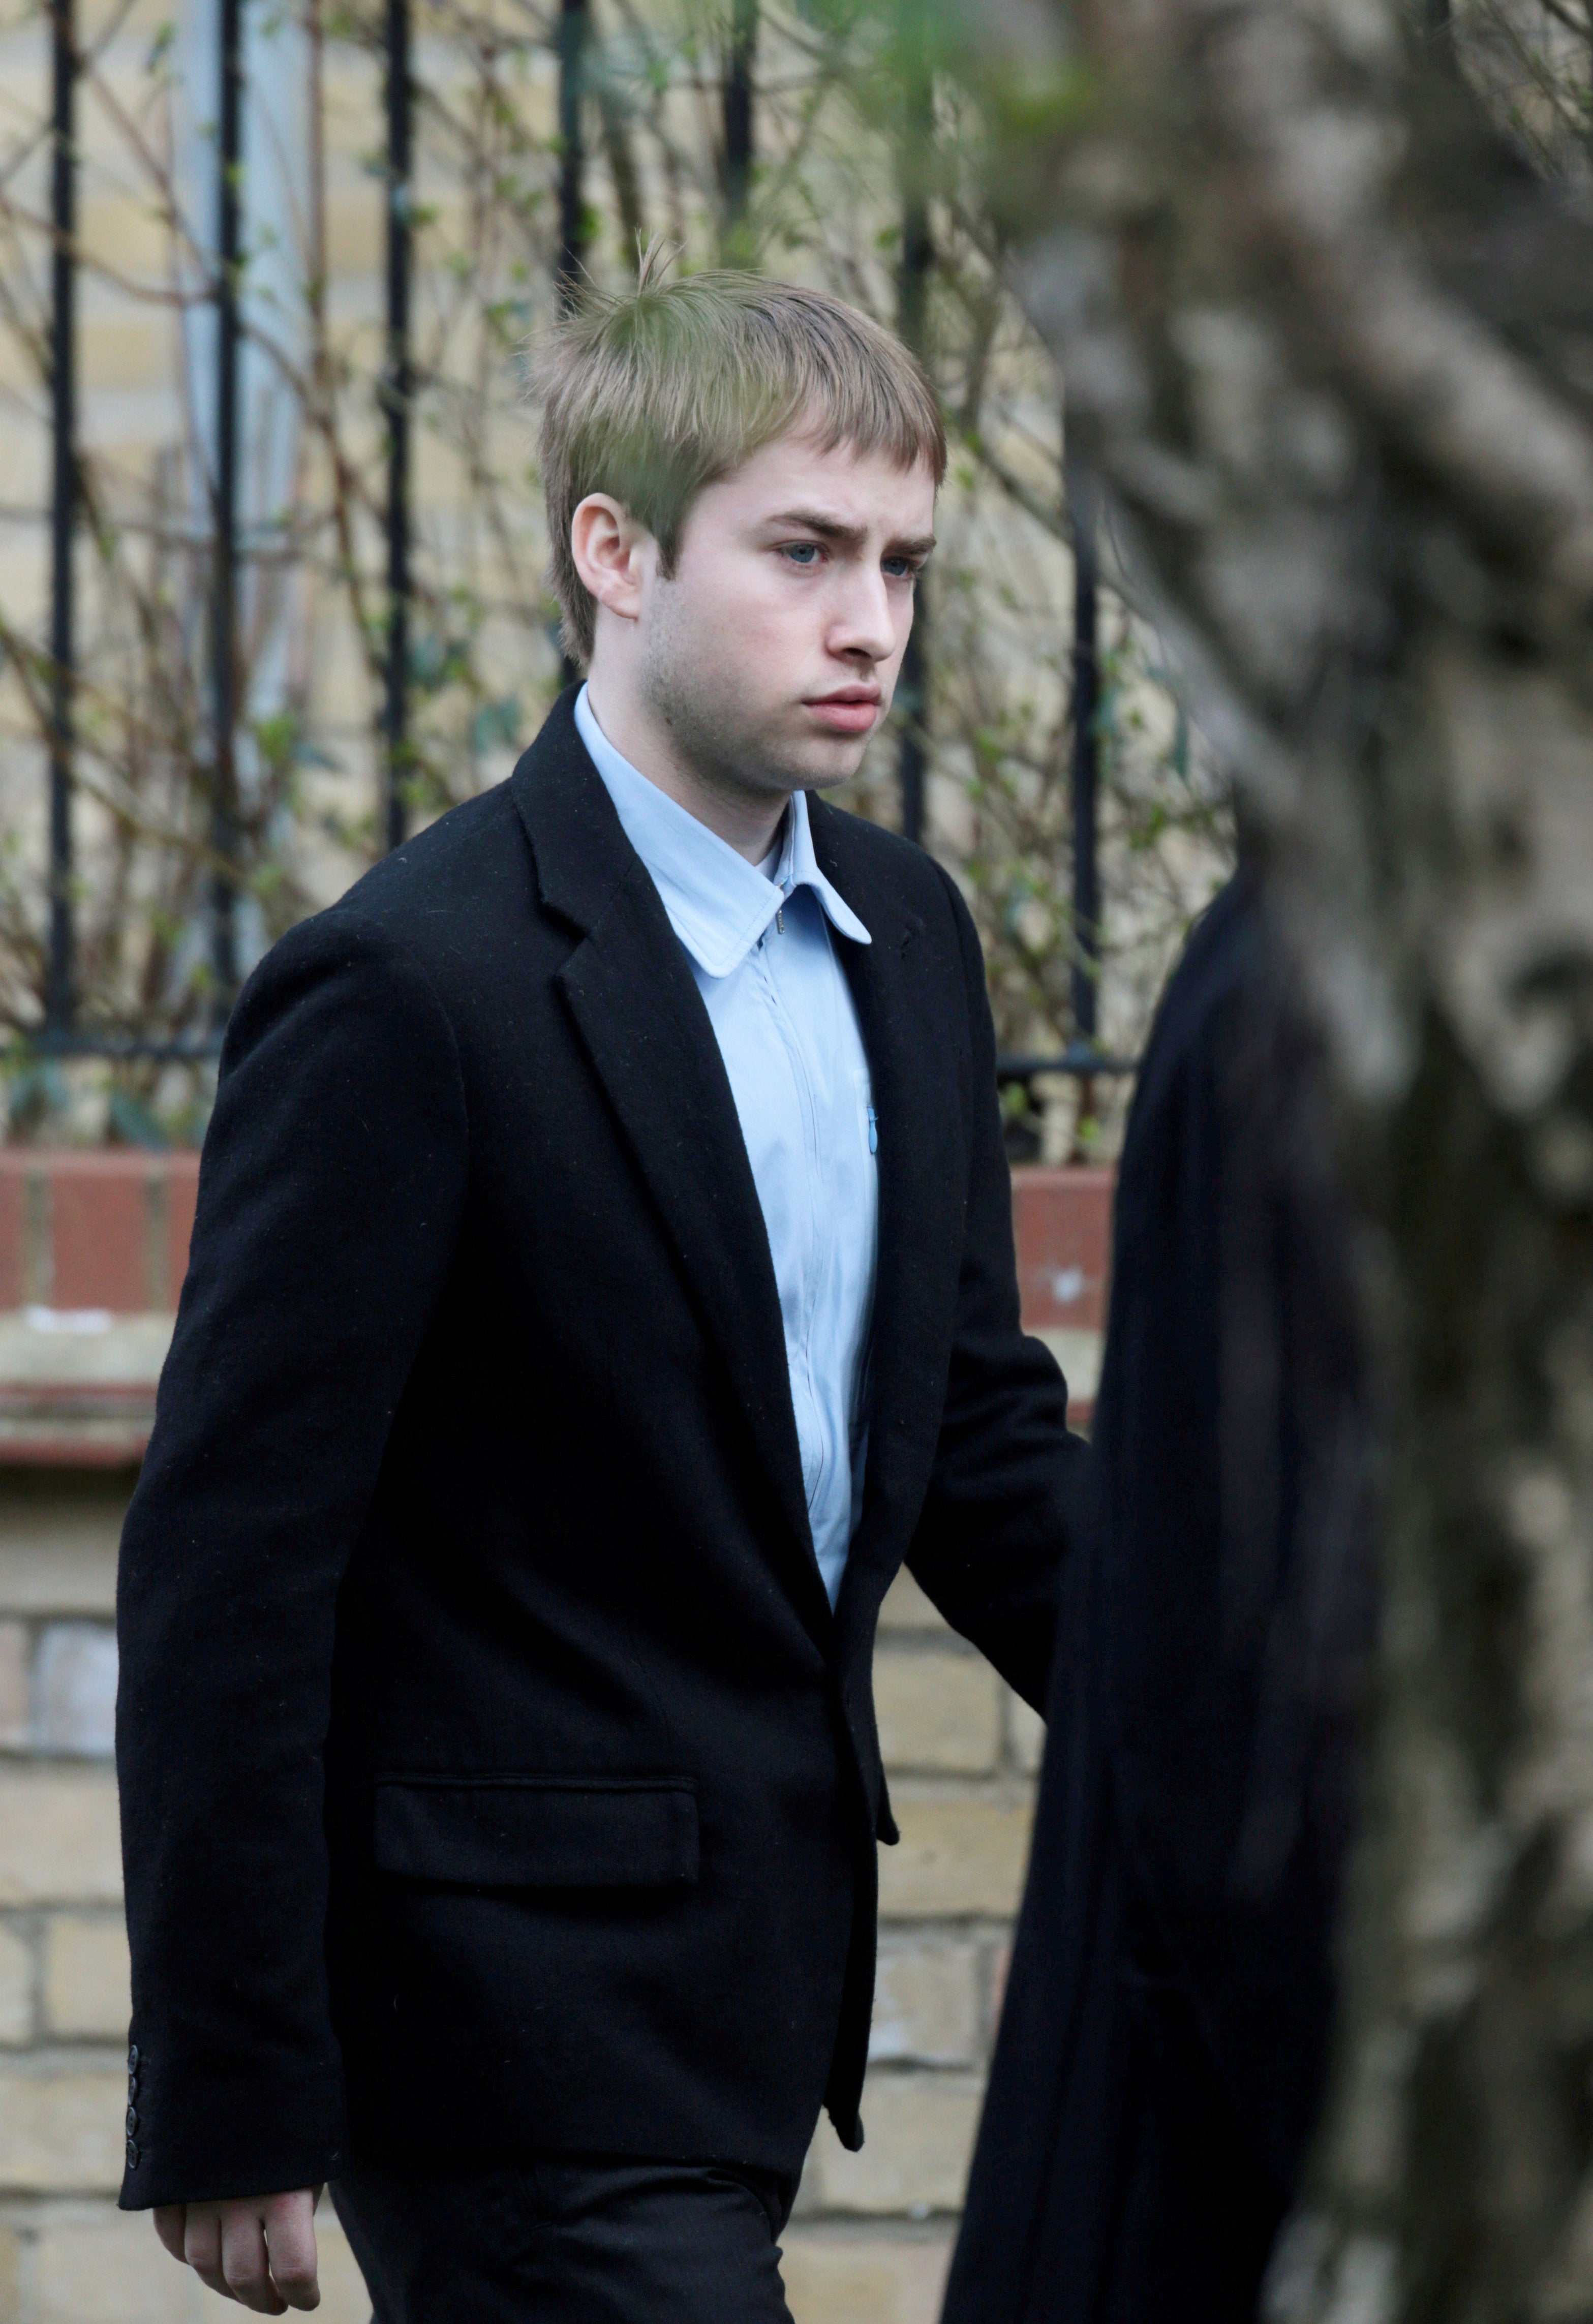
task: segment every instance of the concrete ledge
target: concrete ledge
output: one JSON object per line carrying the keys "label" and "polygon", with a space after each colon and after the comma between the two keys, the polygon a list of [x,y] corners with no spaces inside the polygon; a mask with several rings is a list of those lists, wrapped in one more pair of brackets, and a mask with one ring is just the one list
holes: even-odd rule
{"label": "concrete ledge", "polygon": [[149,1313],[117,1315],[104,1307],[66,1311],[34,1306],[0,1314],[0,1463],[32,1465],[63,1463],[120,1467],[141,1458],[152,1425],[156,1387],[174,1325],[170,1314]]}
{"label": "concrete ledge", "polygon": [[170,1341],[175,1317],[169,1312],[117,1314],[105,1308],[65,1311],[36,1307],[0,1313],[0,1376],[13,1390],[51,1392],[102,1390],[112,1387],[153,1393]]}

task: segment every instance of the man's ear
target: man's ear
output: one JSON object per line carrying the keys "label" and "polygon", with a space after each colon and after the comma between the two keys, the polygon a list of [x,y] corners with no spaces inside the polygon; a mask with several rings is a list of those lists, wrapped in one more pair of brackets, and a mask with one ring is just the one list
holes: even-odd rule
{"label": "man's ear", "polygon": [[622,619],[636,620],[640,611],[645,553],[652,536],[629,515],[619,502],[605,493],[592,493],[579,502],[571,521],[571,550],[578,576],[595,601]]}

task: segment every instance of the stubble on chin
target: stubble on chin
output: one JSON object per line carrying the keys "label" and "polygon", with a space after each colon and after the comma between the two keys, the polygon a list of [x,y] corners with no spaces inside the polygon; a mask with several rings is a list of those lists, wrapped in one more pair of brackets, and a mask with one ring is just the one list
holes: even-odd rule
{"label": "stubble on chin", "polygon": [[793,703],[772,711],[738,693],[721,659],[701,650],[685,650],[673,623],[664,619],[656,624],[640,675],[650,710],[668,731],[677,760],[703,787],[726,798],[760,801],[802,789],[828,788],[851,778],[861,760],[862,742],[833,748],[816,735],[806,749],[794,733],[780,733],[781,716],[795,724],[801,708]]}

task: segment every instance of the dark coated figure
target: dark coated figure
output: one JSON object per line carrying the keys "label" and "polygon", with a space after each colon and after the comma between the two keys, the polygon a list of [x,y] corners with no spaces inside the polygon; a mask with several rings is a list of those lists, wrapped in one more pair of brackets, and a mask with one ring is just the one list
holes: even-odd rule
{"label": "dark coated figure", "polygon": [[1334,1998],[1331,1943],[1353,1795],[1355,1715],[1370,1632],[1370,1442],[1348,1247],[1321,1056],[1250,875],[1241,872],[1201,920],[1162,1002],[1140,1078],[1119,1177],[1109,1329],[1094,1434],[1087,1545],[1067,1566],[1033,1856],[944,2324],[1248,2324],[1321,2107]]}

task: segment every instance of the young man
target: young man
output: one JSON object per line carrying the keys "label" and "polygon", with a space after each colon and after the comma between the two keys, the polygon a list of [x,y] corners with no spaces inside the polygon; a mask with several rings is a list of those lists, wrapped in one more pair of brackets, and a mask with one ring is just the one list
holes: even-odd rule
{"label": "young man", "polygon": [[328,2178],[383,2324],[547,2318],[606,2324],[762,2324],[786,2317],[776,2245],[821,2104],[855,2147],[875,1954],[876,1839],[893,1840],[869,1684],[879,1604],[901,1562],[1031,1702],[1043,1698],[1077,1452],[1055,1365],[1020,1329],[990,1020],[976,934],[950,880],[916,848],[822,804],[889,708],[946,454],[934,395],[890,337],[834,301],[746,276],[660,283],[649,270],[632,296],[593,302],[560,330],[544,363],[544,470],[567,637],[591,667],[505,784],[450,815],[280,943],[244,991],[228,1032],[179,1325],[122,1554],[119,1746],[134,1989],[124,2206],[152,2206],[167,2247],[257,2312],[315,2304],[314,2190]]}

